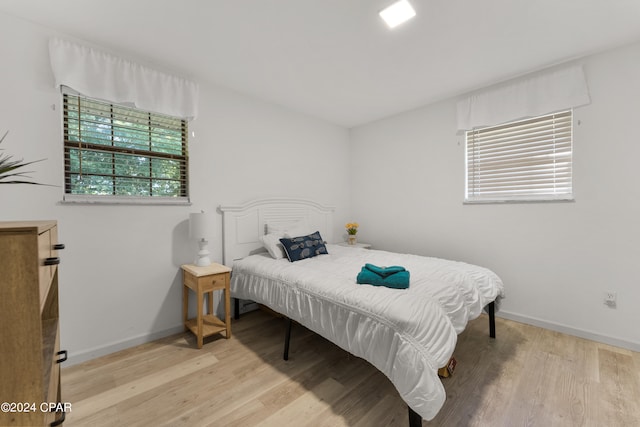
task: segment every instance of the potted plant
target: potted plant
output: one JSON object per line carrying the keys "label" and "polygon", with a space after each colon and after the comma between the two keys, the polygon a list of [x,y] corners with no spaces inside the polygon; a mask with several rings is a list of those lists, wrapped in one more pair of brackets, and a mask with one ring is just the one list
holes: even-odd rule
{"label": "potted plant", "polygon": [[348,236],[348,244],[353,245],[357,243],[356,235],[358,230],[359,224],[354,222],[350,223],[347,223],[345,226]]}
{"label": "potted plant", "polygon": [[[23,171],[21,168],[43,160],[27,162],[23,162],[23,160],[14,160],[13,156],[2,153],[0,153],[0,184],[28,184],[43,185],[38,183],[21,179],[24,178],[31,178],[26,174],[31,172],[29,171]],[[8,132],[7,130],[0,140],[0,144],[3,142]],[[4,151],[1,147],[0,151]]]}

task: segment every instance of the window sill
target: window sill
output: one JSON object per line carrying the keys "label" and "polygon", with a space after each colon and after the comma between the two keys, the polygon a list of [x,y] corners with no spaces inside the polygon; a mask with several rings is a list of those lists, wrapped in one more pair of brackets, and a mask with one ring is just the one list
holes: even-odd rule
{"label": "window sill", "polygon": [[574,196],[570,196],[566,197],[549,199],[549,198],[544,199],[540,198],[522,199],[497,199],[475,200],[464,200],[463,205],[490,204],[502,204],[535,203],[558,203],[575,202]]}
{"label": "window sill", "polygon": [[63,199],[58,204],[65,205],[162,205],[185,206],[190,206],[191,204],[189,198],[183,197],[179,198],[175,197],[145,197],[123,196],[102,196],[80,195],[65,194]]}

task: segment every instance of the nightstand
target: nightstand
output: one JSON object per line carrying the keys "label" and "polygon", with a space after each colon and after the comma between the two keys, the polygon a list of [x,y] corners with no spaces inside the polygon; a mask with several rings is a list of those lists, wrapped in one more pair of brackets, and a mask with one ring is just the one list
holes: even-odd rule
{"label": "nightstand", "polygon": [[[210,266],[200,267],[193,264],[186,264],[181,266],[183,273],[183,318],[185,330],[189,330],[196,335],[198,349],[203,347],[203,338],[224,331],[227,339],[231,338],[230,305],[230,278],[231,268],[214,262]],[[215,316],[213,309],[213,294],[214,290],[224,290],[225,318],[224,322]],[[197,297],[197,318],[188,319],[188,311],[189,289],[195,292]],[[202,313],[205,294],[207,295],[207,314]]]}
{"label": "nightstand", "polygon": [[347,242],[342,242],[337,244],[340,246],[341,246],[353,248],[358,248],[371,249],[372,245],[367,243],[357,243],[352,245]]}

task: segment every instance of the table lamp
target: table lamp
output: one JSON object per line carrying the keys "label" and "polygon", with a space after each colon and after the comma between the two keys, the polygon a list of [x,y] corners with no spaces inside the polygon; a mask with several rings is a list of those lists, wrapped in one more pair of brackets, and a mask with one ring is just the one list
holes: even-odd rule
{"label": "table lamp", "polygon": [[212,263],[209,257],[209,252],[207,248],[208,242],[208,238],[212,236],[213,233],[212,220],[211,216],[203,211],[199,213],[191,213],[189,217],[189,234],[191,238],[199,239],[199,250],[195,264],[198,266],[208,266]]}

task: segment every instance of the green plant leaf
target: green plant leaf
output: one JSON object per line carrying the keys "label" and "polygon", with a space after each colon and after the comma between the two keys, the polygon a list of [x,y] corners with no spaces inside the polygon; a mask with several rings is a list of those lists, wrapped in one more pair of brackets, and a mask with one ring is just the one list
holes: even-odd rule
{"label": "green plant leaf", "polygon": [[[17,177],[26,178],[30,178],[27,174],[33,171],[28,171],[18,170],[32,164],[42,161],[43,159],[34,161],[26,162],[22,160],[13,160],[13,156],[10,155],[4,154],[0,154],[0,184],[23,184],[46,185],[38,183],[24,180],[8,179]],[[0,144],[3,142],[8,132],[8,130],[0,139]]]}

